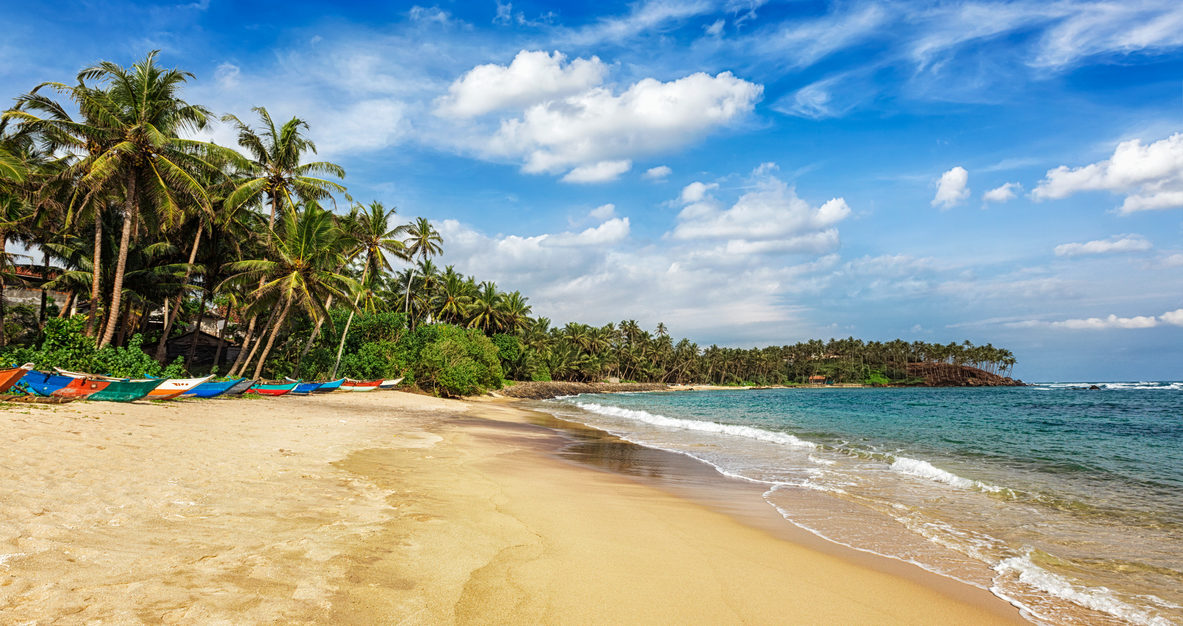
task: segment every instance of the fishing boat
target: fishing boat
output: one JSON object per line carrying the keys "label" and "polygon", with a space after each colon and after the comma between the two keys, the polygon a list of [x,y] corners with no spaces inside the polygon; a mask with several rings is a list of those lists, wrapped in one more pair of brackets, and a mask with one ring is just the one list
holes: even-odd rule
{"label": "fishing boat", "polygon": [[323,383],[317,382],[307,382],[284,377],[287,382],[293,382],[297,383],[290,393],[298,395],[309,395],[318,389]]}
{"label": "fishing boat", "polygon": [[84,377],[71,377],[34,370],[30,370],[16,385],[18,389],[35,394],[42,397],[53,397],[75,399],[85,399],[100,391],[104,390],[109,385],[109,381],[100,380]]}
{"label": "fishing boat", "polygon": [[397,385],[403,381],[405,377],[400,377],[395,379],[386,379],[382,381],[379,385],[379,389],[394,389]]}
{"label": "fishing boat", "polygon": [[378,388],[378,386],[384,381],[381,379],[370,381],[363,381],[347,379],[340,385],[340,390],[345,391],[361,392],[366,391],[372,391]]}
{"label": "fishing boat", "polygon": [[22,379],[27,373],[33,369],[33,363],[27,363],[19,367],[5,370],[0,370],[0,393],[8,391],[11,387]]}
{"label": "fishing boat", "polygon": [[335,380],[322,383],[318,388],[313,391],[314,394],[323,394],[338,390],[346,380],[345,378]]}
{"label": "fishing boat", "polygon": [[183,394],[184,392],[194,388],[210,380],[213,376],[204,376],[206,377],[182,379],[166,379],[148,393],[147,399],[152,400],[169,400],[177,397]]}
{"label": "fishing boat", "polygon": [[212,398],[227,393],[237,385],[247,380],[239,378],[227,381],[215,381],[209,380],[183,392],[182,396],[201,398]]}
{"label": "fishing boat", "polygon": [[247,393],[272,396],[279,396],[284,395],[292,391],[298,383],[274,382],[275,383],[257,382],[245,391]]}
{"label": "fishing boat", "polygon": [[228,396],[240,395],[244,393],[256,383],[256,379],[242,379],[222,394]]}
{"label": "fishing boat", "polygon": [[144,398],[165,381],[164,379],[124,379],[122,380],[98,381],[107,383],[106,387],[89,396],[88,399],[98,401],[130,402]]}

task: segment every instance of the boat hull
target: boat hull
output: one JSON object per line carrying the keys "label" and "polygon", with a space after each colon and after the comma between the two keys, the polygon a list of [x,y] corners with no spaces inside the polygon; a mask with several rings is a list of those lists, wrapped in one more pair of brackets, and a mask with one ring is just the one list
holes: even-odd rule
{"label": "boat hull", "polygon": [[383,381],[380,378],[379,380],[369,381],[354,381],[346,380],[340,387],[341,391],[361,392],[372,391],[378,388]]}
{"label": "boat hull", "polygon": [[144,398],[154,389],[161,384],[164,380],[120,380],[118,381],[108,381],[107,387],[89,396],[89,400],[120,402],[130,402]]}
{"label": "boat hull", "polygon": [[291,393],[298,395],[309,395],[316,391],[323,383],[313,382],[300,382],[292,389]]}
{"label": "boat hull", "polygon": [[332,381],[329,381],[321,384],[318,388],[313,391],[314,394],[320,394],[329,393],[338,390],[342,384],[347,380],[343,378]]}
{"label": "boat hull", "polygon": [[382,381],[379,385],[379,389],[393,389],[397,387],[397,385],[403,381],[405,377],[401,377],[396,379],[387,379]]}
{"label": "boat hull", "polygon": [[167,379],[162,382],[155,388],[150,391],[146,397],[150,400],[169,400],[178,397],[187,391],[193,389],[209,380],[212,376],[205,376],[207,377],[183,379]]}
{"label": "boat hull", "polygon": [[271,396],[280,396],[290,393],[296,387],[297,383],[272,384],[266,383],[256,383],[246,390],[246,393]]}
{"label": "boat hull", "polygon": [[40,396],[47,397],[52,396],[54,391],[64,388],[74,381],[79,379],[35,370],[31,370],[24,375],[16,385],[18,389],[25,390]]}
{"label": "boat hull", "polygon": [[247,380],[242,378],[229,381],[207,381],[183,392],[182,396],[188,397],[205,398],[212,398],[224,394],[229,393],[231,389]]}
{"label": "boat hull", "polygon": [[32,363],[15,368],[4,370],[0,370],[0,394],[8,391],[13,385],[22,380],[25,375],[32,370]]}

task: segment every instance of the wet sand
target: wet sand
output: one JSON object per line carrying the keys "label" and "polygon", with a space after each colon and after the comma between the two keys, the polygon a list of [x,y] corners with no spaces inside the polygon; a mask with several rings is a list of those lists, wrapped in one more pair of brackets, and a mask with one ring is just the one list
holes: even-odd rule
{"label": "wet sand", "polygon": [[596,431],[560,424],[507,401],[449,401],[395,392],[267,399],[224,399],[155,403],[0,407],[0,622],[137,622],[504,623],[951,623],[1018,622],[1018,612],[986,593],[890,560],[867,557],[794,531],[746,488],[689,459],[625,444]]}

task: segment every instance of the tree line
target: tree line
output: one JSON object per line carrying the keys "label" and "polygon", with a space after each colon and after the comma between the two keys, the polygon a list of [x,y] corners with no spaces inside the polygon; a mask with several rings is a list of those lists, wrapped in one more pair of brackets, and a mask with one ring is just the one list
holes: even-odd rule
{"label": "tree line", "polygon": [[[130,67],[104,61],[80,71],[72,82],[46,82],[19,96],[0,119],[0,349],[42,348],[42,359],[65,340],[76,355],[81,348],[60,335],[78,333],[97,351],[134,346],[164,364],[169,341],[213,318],[224,320],[217,334],[239,348],[232,359],[220,341],[211,362],[197,362],[198,332],[171,371],[214,371],[233,376],[370,377],[403,375],[436,391],[477,390],[499,385],[502,377],[524,380],[632,380],[641,382],[790,383],[821,375],[838,382],[905,380],[908,362],[950,362],[1005,373],[1015,364],[1011,352],[991,346],[838,340],[745,350],[675,341],[661,323],[650,333],[631,320],[597,327],[573,322],[560,326],[533,315],[527,296],[435,264],[445,245],[437,229],[423,216],[401,222],[396,210],[376,201],[361,204],[348,194],[341,165],[317,159],[307,122],[297,117],[277,122],[263,106],[254,108],[249,122],[229,114],[218,118],[206,107],[184,101],[182,90],[193,74],[160,66],[155,51]],[[26,281],[31,273],[42,278],[40,307],[8,307],[1,288]],[[198,140],[199,132],[220,121],[237,131],[235,148]],[[18,266],[6,247],[16,241],[40,252],[39,272]],[[129,362],[145,368],[142,360],[121,356],[93,362]],[[44,296],[49,290],[67,294],[63,307]]]}

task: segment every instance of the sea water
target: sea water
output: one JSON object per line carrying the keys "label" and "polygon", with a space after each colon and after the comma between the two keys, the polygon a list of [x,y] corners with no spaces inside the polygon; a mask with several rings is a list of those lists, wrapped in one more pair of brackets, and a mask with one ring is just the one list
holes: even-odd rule
{"label": "sea water", "polygon": [[1057,623],[1183,623],[1183,382],[1116,383],[1046,384],[1014,388],[938,389],[788,389],[584,395],[547,401],[544,406],[557,416],[603,429],[634,443],[682,453],[708,463],[723,474],[767,486],[763,497],[790,522],[836,543],[906,561],[990,591],[1020,608],[1030,620]]}

